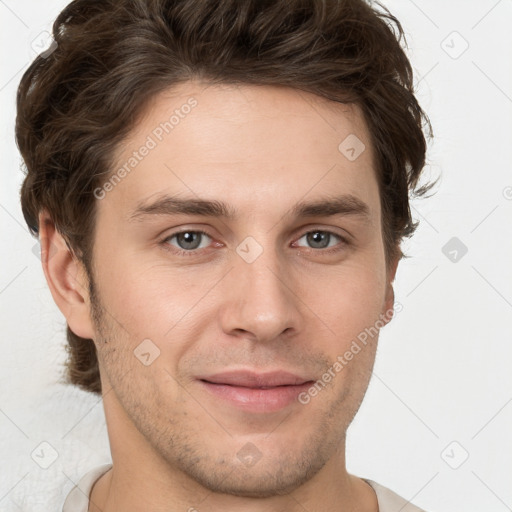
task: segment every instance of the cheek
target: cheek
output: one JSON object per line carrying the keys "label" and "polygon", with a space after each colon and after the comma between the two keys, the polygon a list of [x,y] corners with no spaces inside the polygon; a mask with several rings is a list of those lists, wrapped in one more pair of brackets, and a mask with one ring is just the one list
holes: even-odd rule
{"label": "cheek", "polygon": [[[378,337],[378,331],[375,327],[380,315],[384,298],[384,284],[381,271],[376,271],[366,265],[354,265],[343,269],[335,278],[325,282],[324,293],[317,296],[320,322],[330,328],[323,338],[323,350],[331,364],[320,380],[328,381],[322,401],[317,402],[320,404],[337,403],[336,410],[340,407],[348,407],[351,414],[355,414],[367,388],[374,363]],[[378,269],[377,264],[374,269]]]}
{"label": "cheek", "polygon": [[383,267],[375,261],[370,264],[365,262],[360,262],[340,267],[339,271],[327,279],[322,280],[322,287],[314,296],[310,295],[312,302],[317,302],[317,309],[319,317],[333,330],[338,338],[344,340],[356,335],[364,328],[375,323],[379,317],[385,297],[385,283]]}
{"label": "cheek", "polygon": [[119,334],[125,338],[129,337],[134,345],[147,338],[157,341],[172,338],[182,325],[189,324],[194,319],[193,310],[199,310],[204,301],[199,304],[206,291],[219,279],[211,275],[212,284],[205,280],[204,273],[200,279],[194,278],[194,269],[171,270],[167,265],[147,265],[141,257],[126,255],[108,258],[105,254],[103,261],[110,262],[96,272],[98,283],[98,293],[110,319],[123,327]]}

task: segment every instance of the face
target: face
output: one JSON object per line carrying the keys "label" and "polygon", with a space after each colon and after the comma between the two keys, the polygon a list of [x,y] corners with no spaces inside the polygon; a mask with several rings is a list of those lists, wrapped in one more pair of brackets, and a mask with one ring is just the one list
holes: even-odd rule
{"label": "face", "polygon": [[344,458],[344,435],[364,396],[373,366],[377,336],[364,338],[365,329],[384,324],[392,304],[392,293],[384,255],[379,194],[368,131],[359,110],[285,87],[217,86],[189,82],[157,96],[116,155],[115,176],[98,191],[93,264],[96,299],[94,327],[112,455],[132,466],[152,463],[190,478],[211,490],[242,496],[267,496],[288,492]]}

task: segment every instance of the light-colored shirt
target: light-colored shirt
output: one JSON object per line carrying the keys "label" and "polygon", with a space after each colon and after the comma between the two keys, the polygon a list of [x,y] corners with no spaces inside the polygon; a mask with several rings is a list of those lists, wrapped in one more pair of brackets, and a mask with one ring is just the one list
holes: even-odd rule
{"label": "light-colored shirt", "polygon": [[[70,491],[63,506],[62,512],[88,512],[90,493],[95,482],[112,467],[112,464],[105,464],[91,470],[83,476],[75,487]],[[415,506],[389,489],[371,480],[364,479],[374,490],[376,494],[379,508],[379,512],[426,512]]]}

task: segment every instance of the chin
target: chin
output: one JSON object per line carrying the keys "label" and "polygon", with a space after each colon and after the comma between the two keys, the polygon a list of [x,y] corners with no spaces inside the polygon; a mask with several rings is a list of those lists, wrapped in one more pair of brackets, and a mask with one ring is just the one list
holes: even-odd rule
{"label": "chin", "polygon": [[303,442],[300,449],[290,447],[286,450],[268,446],[264,448],[260,443],[261,452],[249,462],[244,463],[246,453],[255,454],[255,446],[249,442],[235,453],[200,456],[180,458],[179,465],[181,470],[192,479],[211,492],[241,497],[256,498],[265,498],[282,495],[286,495],[295,490],[312,478],[324,467],[335,451],[335,447],[316,436],[312,436]]}

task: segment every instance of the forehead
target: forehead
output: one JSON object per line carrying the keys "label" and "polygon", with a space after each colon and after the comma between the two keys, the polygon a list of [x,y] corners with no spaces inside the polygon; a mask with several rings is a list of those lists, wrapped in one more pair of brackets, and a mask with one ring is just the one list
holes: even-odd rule
{"label": "forehead", "polygon": [[281,86],[229,85],[215,85],[196,82],[186,82],[163,92],[153,98],[129,136],[118,149],[112,171],[122,175],[99,207],[114,203],[127,214],[137,204],[164,194],[194,196],[215,200],[221,198],[226,202],[253,210],[270,199],[279,204],[325,194],[349,193],[374,207],[378,193],[369,134],[360,107],[332,102],[312,94]]}

